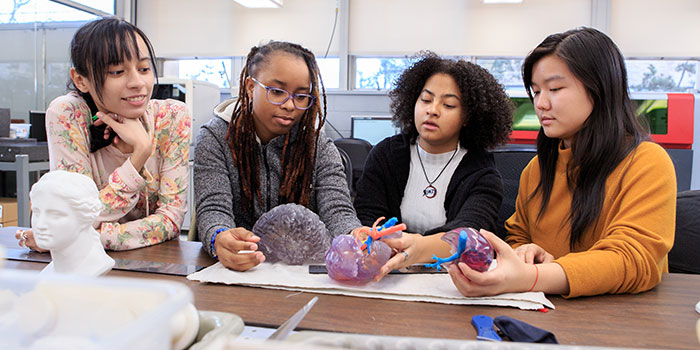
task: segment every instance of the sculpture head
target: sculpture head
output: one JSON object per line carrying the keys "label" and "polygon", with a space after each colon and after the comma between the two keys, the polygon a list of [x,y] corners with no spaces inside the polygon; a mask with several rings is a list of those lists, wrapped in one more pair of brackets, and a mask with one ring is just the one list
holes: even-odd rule
{"label": "sculpture head", "polygon": [[97,187],[91,178],[81,174],[59,170],[54,170],[44,175],[32,188],[30,192],[31,207],[32,213],[31,224],[37,244],[40,248],[54,250],[62,250],[80,238],[80,235],[90,235],[92,239],[100,240],[95,231],[91,229],[93,223],[98,216],[102,206]]}

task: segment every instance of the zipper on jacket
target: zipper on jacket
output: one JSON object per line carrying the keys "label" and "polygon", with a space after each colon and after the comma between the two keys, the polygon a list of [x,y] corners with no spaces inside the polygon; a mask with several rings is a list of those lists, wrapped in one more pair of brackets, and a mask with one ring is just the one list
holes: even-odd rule
{"label": "zipper on jacket", "polygon": [[266,151],[267,145],[262,145],[262,149],[263,161],[264,162],[267,181],[266,186],[267,187],[266,192],[266,200],[265,198],[266,206],[264,212],[266,212],[270,210],[271,203],[270,200],[271,185],[270,184],[270,174],[269,165],[267,159]]}

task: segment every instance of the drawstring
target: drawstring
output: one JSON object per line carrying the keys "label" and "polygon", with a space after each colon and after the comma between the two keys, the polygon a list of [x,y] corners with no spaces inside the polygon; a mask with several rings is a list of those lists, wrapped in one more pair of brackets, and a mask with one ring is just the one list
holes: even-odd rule
{"label": "drawstring", "polygon": [[146,216],[147,218],[150,214],[149,213],[149,203],[148,188],[146,184],[145,188],[145,192],[146,208]]}

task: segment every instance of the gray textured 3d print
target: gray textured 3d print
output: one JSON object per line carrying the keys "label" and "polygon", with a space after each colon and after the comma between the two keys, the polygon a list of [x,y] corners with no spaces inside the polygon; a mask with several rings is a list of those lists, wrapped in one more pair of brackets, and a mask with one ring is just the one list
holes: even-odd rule
{"label": "gray textured 3d print", "polygon": [[269,262],[281,262],[292,265],[323,262],[325,253],[331,245],[330,235],[324,224],[315,213],[303,206],[291,203],[277,206],[261,216],[253,227],[253,232],[261,238],[258,244],[260,250]]}

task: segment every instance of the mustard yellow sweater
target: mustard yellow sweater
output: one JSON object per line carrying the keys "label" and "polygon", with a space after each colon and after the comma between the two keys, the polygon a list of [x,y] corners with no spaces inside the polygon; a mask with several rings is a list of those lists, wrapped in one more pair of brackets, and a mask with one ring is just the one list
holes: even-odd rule
{"label": "mustard yellow sweater", "polygon": [[570,223],[568,219],[572,198],[566,179],[566,164],[572,159],[571,149],[560,150],[552,192],[547,208],[541,218],[537,219],[541,202],[540,193],[528,202],[528,198],[535,189],[540,178],[538,158],[534,158],[522,172],[515,214],[505,223],[508,233],[507,241],[513,248],[528,243],[535,243],[554,256],[555,260],[564,270],[567,276],[570,289],[569,297],[610,293],[636,293],[648,290],[660,283],[662,274],[668,271],[667,255],[673,244],[675,229],[676,191],[676,179],[673,164],[665,150],[653,142],[643,142],[620,163],[607,179],[603,207],[598,221],[585,234],[575,251],[570,251]]}

